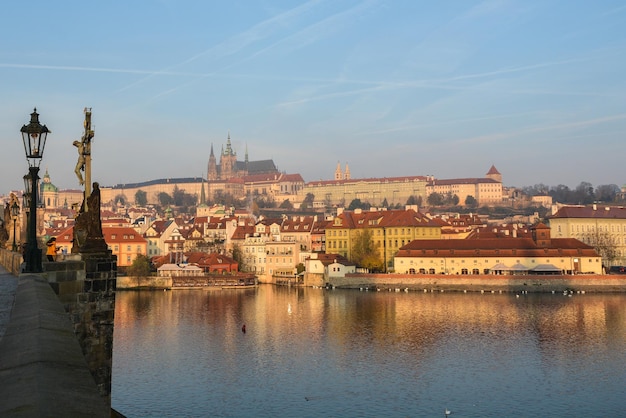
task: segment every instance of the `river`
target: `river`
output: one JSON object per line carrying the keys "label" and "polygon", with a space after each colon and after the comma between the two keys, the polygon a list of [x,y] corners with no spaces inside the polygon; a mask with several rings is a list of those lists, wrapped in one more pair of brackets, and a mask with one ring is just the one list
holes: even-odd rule
{"label": "river", "polygon": [[539,294],[382,292],[281,287],[262,285],[255,289],[118,292],[116,301],[112,393],[112,407],[129,417],[439,417],[448,410],[452,417],[614,417],[626,415],[626,294]]}

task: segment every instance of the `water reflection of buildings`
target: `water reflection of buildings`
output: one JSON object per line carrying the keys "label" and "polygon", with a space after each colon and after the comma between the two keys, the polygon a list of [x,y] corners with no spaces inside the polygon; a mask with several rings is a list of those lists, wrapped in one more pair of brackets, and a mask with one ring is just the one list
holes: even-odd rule
{"label": "water reflection of buildings", "polygon": [[237,362],[236,355],[241,353],[241,327],[245,322],[248,331],[245,337],[257,350],[270,356],[284,352],[285,335],[300,335],[303,346],[289,352],[292,361],[305,361],[312,352],[323,350],[337,350],[349,356],[351,349],[392,344],[397,350],[421,358],[441,346],[490,339],[506,340],[507,347],[514,347],[517,335],[530,338],[545,358],[565,359],[574,344],[584,351],[592,351],[613,343],[623,344],[626,340],[626,311],[623,294],[591,294],[566,296],[562,294],[537,294],[516,296],[511,294],[370,292],[283,287],[263,285],[256,289],[219,291],[184,290],[167,292],[123,292],[119,294],[116,309],[116,338],[124,336],[123,328],[136,328],[154,345],[181,339],[198,325],[219,340],[210,342],[219,346],[225,361]]}

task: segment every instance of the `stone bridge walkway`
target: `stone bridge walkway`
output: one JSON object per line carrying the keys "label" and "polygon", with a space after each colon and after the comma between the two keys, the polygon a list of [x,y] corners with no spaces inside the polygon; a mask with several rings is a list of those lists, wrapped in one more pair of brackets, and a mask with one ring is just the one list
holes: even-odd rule
{"label": "stone bridge walkway", "polygon": [[11,315],[11,311],[14,303],[18,282],[18,278],[9,273],[4,267],[0,265],[0,339],[2,339],[7,327]]}

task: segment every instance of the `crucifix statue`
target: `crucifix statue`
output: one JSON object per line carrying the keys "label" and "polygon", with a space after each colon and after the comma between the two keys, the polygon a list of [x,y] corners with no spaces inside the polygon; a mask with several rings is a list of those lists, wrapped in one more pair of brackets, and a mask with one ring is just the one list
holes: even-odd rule
{"label": "crucifix statue", "polygon": [[[80,141],[74,141],[73,144],[78,150],[79,156],[75,169],[75,173],[79,179],[79,183],[85,187],[83,202],[75,222],[74,231],[74,244],[71,252],[100,251],[107,250],[107,246],[103,238],[100,215],[100,192],[98,182],[91,183],[91,141],[94,136],[94,132],[91,127],[91,108],[85,108],[84,133]],[[84,178],[80,173],[84,171]]]}
{"label": "crucifix statue", "polygon": [[[84,111],[85,115],[84,128],[84,133],[80,141],[74,141],[73,144],[77,149],[79,154],[77,163],[74,171],[79,181],[80,185],[85,185],[84,199],[87,199],[90,194],[91,180],[91,141],[94,136],[94,132],[91,128],[91,108],[85,108]],[[81,171],[85,172],[85,178],[82,177]]]}

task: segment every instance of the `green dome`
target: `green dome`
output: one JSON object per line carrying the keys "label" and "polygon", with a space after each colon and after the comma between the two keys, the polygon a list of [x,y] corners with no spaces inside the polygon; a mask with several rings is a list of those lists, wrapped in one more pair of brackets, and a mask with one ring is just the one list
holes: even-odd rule
{"label": "green dome", "polygon": [[43,177],[43,181],[41,185],[41,192],[43,193],[47,192],[51,192],[55,193],[58,192],[58,188],[54,185],[51,182],[49,174],[46,168],[46,172]]}

